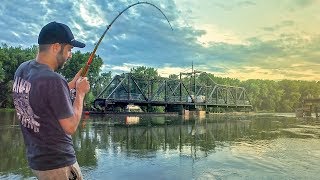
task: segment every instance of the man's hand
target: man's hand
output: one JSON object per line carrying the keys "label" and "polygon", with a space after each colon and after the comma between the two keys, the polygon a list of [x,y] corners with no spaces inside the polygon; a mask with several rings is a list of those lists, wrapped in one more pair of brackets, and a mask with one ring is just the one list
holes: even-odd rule
{"label": "man's hand", "polygon": [[[65,133],[71,135],[75,133],[76,131],[81,118],[83,107],[83,103],[85,95],[90,89],[90,85],[88,79],[87,81],[87,77],[80,77],[76,80],[75,84],[76,92],[76,96],[73,105],[73,112],[74,112],[73,116],[64,119],[60,119],[59,122]],[[79,73],[78,72],[75,78],[76,78]]]}
{"label": "man's hand", "polygon": [[90,87],[90,85],[88,80],[87,77],[80,77],[76,82],[76,91],[77,95],[78,93],[82,95],[85,95],[88,91],[89,93]]}
{"label": "man's hand", "polygon": [[75,89],[76,87],[76,81],[81,77],[82,67],[78,72],[73,79],[73,80],[68,83],[69,89]]}

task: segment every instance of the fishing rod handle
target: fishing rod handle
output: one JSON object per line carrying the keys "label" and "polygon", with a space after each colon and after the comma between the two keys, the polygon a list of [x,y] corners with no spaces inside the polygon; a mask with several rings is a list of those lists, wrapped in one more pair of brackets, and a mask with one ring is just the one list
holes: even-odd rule
{"label": "fishing rod handle", "polygon": [[81,73],[81,77],[86,77],[89,69],[90,65],[86,64],[83,68],[83,69]]}

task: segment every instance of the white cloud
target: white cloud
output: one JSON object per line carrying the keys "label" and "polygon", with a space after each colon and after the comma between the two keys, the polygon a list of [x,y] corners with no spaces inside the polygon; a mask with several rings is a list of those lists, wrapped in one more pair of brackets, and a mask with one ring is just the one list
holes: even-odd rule
{"label": "white cloud", "polygon": [[44,21],[48,21],[46,20],[50,19],[51,15],[52,15],[53,11],[50,7],[49,9],[50,5],[47,0],[42,0],[40,3],[41,6],[42,4],[42,8],[46,10],[46,12],[43,16],[42,14],[42,18]]}
{"label": "white cloud", "polygon": [[18,38],[20,38],[20,35],[17,33],[13,31],[11,31],[12,34]]}
{"label": "white cloud", "polygon": [[76,38],[80,40],[88,39],[87,38],[87,32],[85,31],[81,25],[82,24],[77,23],[75,20],[71,20],[72,22],[71,26],[76,30],[72,30],[76,32]]}
{"label": "white cloud", "polygon": [[86,24],[93,27],[97,27],[106,25],[107,23],[105,19],[105,16],[102,10],[101,9],[94,1],[90,0],[84,0],[80,2],[79,3],[79,9],[81,18],[83,19]]}
{"label": "white cloud", "polygon": [[124,33],[123,33],[119,35],[116,35],[115,34],[114,39],[119,40],[123,40],[127,39],[127,35]]}
{"label": "white cloud", "polygon": [[211,43],[217,43],[236,44],[242,44],[244,45],[248,43],[243,40],[241,40],[241,38],[235,33],[230,30],[225,30],[219,29],[216,25],[212,24],[200,24],[202,25],[197,25],[196,27],[202,30],[205,30],[206,34],[202,35],[203,36],[198,37],[198,41],[202,44],[207,47]]}
{"label": "white cloud", "polygon": [[146,66],[142,64],[134,64],[128,63],[124,63],[121,65],[106,65],[106,64],[102,66],[102,71],[106,72],[111,71],[113,71],[117,73],[123,73],[130,72],[131,68],[142,66]]}
{"label": "white cloud", "polygon": [[120,49],[119,48],[118,46],[114,45],[111,46],[116,50]]}
{"label": "white cloud", "polygon": [[181,72],[185,72],[191,68],[172,67],[162,67],[157,69],[159,74],[161,75],[159,76],[166,77],[170,77],[168,76],[172,74],[179,75],[180,73]]}

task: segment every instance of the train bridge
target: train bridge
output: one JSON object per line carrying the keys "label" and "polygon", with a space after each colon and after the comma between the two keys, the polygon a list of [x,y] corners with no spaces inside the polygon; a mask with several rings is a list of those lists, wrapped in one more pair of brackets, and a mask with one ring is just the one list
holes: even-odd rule
{"label": "train bridge", "polygon": [[[125,73],[120,75],[116,75],[103,90],[99,93],[94,102],[95,109],[106,111],[124,110],[129,105],[137,105],[148,111],[152,111],[152,107],[160,106],[164,107],[166,112],[180,112],[184,110],[193,110],[197,109],[202,110],[209,110],[209,108],[232,108],[238,111],[248,111],[252,109],[252,106],[246,92],[245,88],[241,87],[223,85],[215,83],[205,72],[194,71],[191,73],[180,73],[180,77],[173,79],[160,77],[155,79],[143,78],[139,78],[130,73]],[[201,82],[196,79],[196,74],[202,74],[202,77],[206,77],[206,80]]]}

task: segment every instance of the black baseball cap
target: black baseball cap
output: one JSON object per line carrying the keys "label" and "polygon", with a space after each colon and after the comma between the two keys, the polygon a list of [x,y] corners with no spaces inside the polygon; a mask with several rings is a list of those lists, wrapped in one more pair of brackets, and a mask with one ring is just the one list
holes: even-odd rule
{"label": "black baseball cap", "polygon": [[64,43],[66,43],[72,45],[72,46],[81,48],[85,47],[85,44],[74,39],[74,38],[73,34],[68,26],[64,24],[60,23],[54,21],[49,23],[42,28],[39,34],[38,41],[38,45],[45,44]]}

